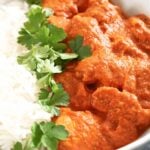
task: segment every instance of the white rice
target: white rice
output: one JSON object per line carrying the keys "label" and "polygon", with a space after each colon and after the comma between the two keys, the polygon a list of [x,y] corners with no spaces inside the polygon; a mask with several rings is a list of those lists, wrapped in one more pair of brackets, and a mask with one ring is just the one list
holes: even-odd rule
{"label": "white rice", "polygon": [[30,129],[32,125],[35,121],[42,121],[51,119],[49,114],[42,110],[40,106],[36,103],[38,90],[35,77],[22,66],[16,62],[16,57],[21,54],[24,48],[17,44],[18,31],[22,25],[25,20],[25,15],[24,15],[27,10],[27,5],[23,1],[19,0],[0,0],[0,150],[10,150],[15,141],[20,141],[26,137],[30,133]]}

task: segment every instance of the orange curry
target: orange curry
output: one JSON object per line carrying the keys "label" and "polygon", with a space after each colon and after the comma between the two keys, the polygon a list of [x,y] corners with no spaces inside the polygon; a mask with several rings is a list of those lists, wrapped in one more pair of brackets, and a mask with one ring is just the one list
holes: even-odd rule
{"label": "orange curry", "polygon": [[57,81],[62,83],[65,89],[70,94],[70,103],[69,108],[61,108],[61,115],[56,120],[57,124],[62,124],[66,127],[70,134],[69,138],[59,144],[59,150],[112,150],[130,143],[139,137],[150,125],[150,45],[150,18],[143,15],[134,16],[129,18],[125,16],[119,7],[112,4],[107,0],[43,0],[43,7],[51,7],[54,11],[54,16],[49,17],[49,22],[50,22],[62,28],[67,32],[70,39],[78,35],[82,35],[84,38],[84,44],[92,46],[92,56],[78,62],[73,62],[68,65],[64,73],[60,74],[55,77]]}

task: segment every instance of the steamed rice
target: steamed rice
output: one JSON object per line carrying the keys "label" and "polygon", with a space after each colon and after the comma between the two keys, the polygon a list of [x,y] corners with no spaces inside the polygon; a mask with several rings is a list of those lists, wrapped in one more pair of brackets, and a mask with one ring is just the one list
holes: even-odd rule
{"label": "steamed rice", "polygon": [[49,120],[50,116],[51,115],[42,110],[40,106],[36,103],[37,97],[38,89],[36,85],[36,78],[22,66],[17,64],[16,57],[21,54],[24,48],[17,44],[16,40],[17,40],[18,33],[25,19],[25,13],[27,9],[27,5],[23,1],[19,0],[14,0],[9,2],[8,0],[1,0],[0,3],[0,61],[0,150],[10,150],[15,141],[20,141],[26,137],[30,132],[31,125],[36,121],[40,121]]}

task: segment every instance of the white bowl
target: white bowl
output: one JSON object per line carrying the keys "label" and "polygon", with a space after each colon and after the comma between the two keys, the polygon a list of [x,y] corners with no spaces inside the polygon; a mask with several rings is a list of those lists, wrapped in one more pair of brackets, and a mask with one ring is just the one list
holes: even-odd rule
{"label": "white bowl", "polygon": [[150,0],[112,0],[112,2],[116,4],[117,5],[118,5],[124,10],[125,14],[129,15],[130,16],[140,14],[144,14],[148,16],[150,16]]}

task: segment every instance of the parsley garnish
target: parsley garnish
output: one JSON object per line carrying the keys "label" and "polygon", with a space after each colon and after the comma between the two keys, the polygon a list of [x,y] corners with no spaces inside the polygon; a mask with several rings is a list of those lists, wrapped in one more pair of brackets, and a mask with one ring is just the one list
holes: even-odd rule
{"label": "parsley garnish", "polygon": [[[63,65],[58,65],[60,61],[63,62],[74,59],[78,57],[78,55],[74,53],[65,53],[66,48],[66,44],[62,42],[66,37],[67,35],[64,31],[64,30],[55,26],[51,24],[48,24],[47,19],[47,13],[39,6],[35,6],[34,4],[33,8],[32,6],[27,14],[28,21],[24,24],[24,28],[21,29],[20,34],[18,38],[18,42],[23,45],[24,45],[29,49],[23,56],[19,56],[17,60],[19,64],[23,64],[24,65],[37,75],[39,85],[42,90],[45,89],[45,90],[49,87],[52,89],[51,94],[52,95],[51,100],[49,95],[45,101],[40,99],[40,103],[44,108],[45,109],[55,115],[59,115],[59,110],[57,106],[67,106],[69,100],[69,96],[68,95],[61,86],[59,86],[54,82],[53,78],[53,74],[60,73],[62,72]],[[58,98],[65,97],[65,101],[61,105],[57,103],[52,102],[54,98],[56,96],[55,101],[59,101],[56,98]],[[53,91],[54,87],[57,87],[57,90]],[[59,97],[60,93],[61,91],[61,97],[60,95]]]}
{"label": "parsley garnish", "polygon": [[87,57],[91,56],[91,50],[90,46],[86,45],[83,46],[83,37],[79,35],[78,34],[75,38],[70,41],[69,40],[69,44],[70,48],[74,51],[73,52],[78,54],[78,58],[81,60]]}
{"label": "parsley garnish", "polygon": [[[38,80],[38,84],[41,89],[41,91],[39,95],[44,95],[42,94],[46,92],[49,93],[46,98],[41,96],[39,98],[39,102],[43,107],[45,109],[49,112],[50,112],[54,115],[58,115],[59,114],[59,110],[57,106],[67,106],[69,102],[69,97],[67,93],[64,90],[62,86],[56,83],[55,82],[53,78],[53,74],[60,73],[62,72],[62,66],[58,65],[56,65],[57,59],[61,59],[63,60],[68,59],[72,59],[77,57],[77,55],[75,54],[71,54],[64,53],[64,54],[56,52],[51,48],[48,47],[50,46],[45,46],[43,47],[36,45],[29,51],[24,55],[18,57],[18,62],[19,64],[23,64],[32,71],[36,73]],[[51,92],[47,90],[48,88],[49,87],[51,88]]]}
{"label": "parsley garnish", "polygon": [[13,149],[11,150],[23,150],[22,145],[20,142],[16,142],[14,145]]}
{"label": "parsley garnish", "polygon": [[[31,46],[37,44],[44,45],[49,44],[50,39],[48,38],[53,35],[50,33],[51,29],[49,24],[48,23],[48,17],[53,14],[51,10],[43,10],[40,6],[34,5],[28,10],[30,11],[26,14],[28,21],[24,23],[24,27],[20,30],[18,39],[18,43],[19,43],[26,46],[29,50],[30,49],[33,47]],[[63,40],[66,36],[67,35],[63,32],[60,34],[62,34],[59,40]],[[58,37],[60,36],[58,35],[57,35]]]}
{"label": "parsley garnish", "polygon": [[68,101],[69,97],[66,91],[65,92],[61,84],[56,84],[54,88],[53,92],[51,92],[45,89],[41,89],[41,92],[39,94],[39,101],[42,105],[46,111],[50,112],[52,114],[57,115],[55,116],[59,115],[59,107],[57,106],[66,106],[70,103]]}
{"label": "parsley garnish", "polygon": [[[69,42],[69,46],[63,41],[68,37],[64,30],[53,25],[48,23],[48,17],[54,13],[51,9],[48,10],[36,5],[30,6],[29,12],[25,15],[27,15],[27,20],[24,24],[24,27],[20,30],[18,39],[18,43],[24,45],[28,50],[22,56],[18,56],[17,60],[19,64],[23,64],[34,74],[35,74],[38,80],[38,84],[40,88],[40,92],[39,94],[38,101],[45,110],[49,112],[54,116],[58,116],[60,113],[59,106],[67,106],[69,103],[69,95],[64,89],[61,84],[55,82],[54,77],[53,79],[54,74],[60,73],[64,70],[64,65],[69,61],[75,59],[83,59],[91,55],[90,48],[88,45],[83,46],[83,37],[79,36],[76,37]],[[52,122],[44,122],[40,123],[35,123],[32,128],[31,136],[29,136],[29,139],[22,143],[18,142],[14,145],[13,150],[28,150],[41,149],[56,150],[58,145],[59,140],[63,140],[67,138],[68,134],[64,127],[65,126],[57,125]],[[74,53],[66,53],[67,48],[71,48]],[[36,2],[33,0],[26,0],[31,4]],[[36,4],[41,1],[38,0]]]}
{"label": "parsley garnish", "polygon": [[52,47],[50,47],[47,45],[43,46],[35,45],[31,48],[32,49],[28,51],[22,56],[18,56],[17,60],[19,64],[23,64],[28,67],[31,71],[35,71],[39,73],[51,73],[51,74],[55,73],[59,73],[63,70],[61,70],[61,66],[56,65],[59,60],[70,60],[78,57],[78,55],[74,53],[63,53],[55,51]]}
{"label": "parsley garnish", "polygon": [[57,150],[58,145],[59,141],[60,140],[64,140],[68,137],[69,133],[68,132],[64,127],[65,126],[59,125],[54,124],[56,123],[50,122],[43,122],[39,123],[34,123],[31,130],[32,134],[32,138],[31,136],[27,143],[23,144],[19,142],[17,142],[14,146],[12,150],[27,150],[42,149],[46,148],[48,150]]}
{"label": "parsley garnish", "polygon": [[42,0],[26,0],[28,4],[32,5],[33,4],[41,5]]}
{"label": "parsley garnish", "polygon": [[[23,56],[19,56],[18,59],[18,63],[24,65],[37,75],[39,85],[42,90],[45,89],[46,91],[49,86],[51,89],[51,98],[50,96],[45,100],[41,100],[39,101],[45,109],[55,115],[59,115],[59,110],[57,106],[67,106],[69,100],[69,96],[68,95],[61,86],[59,86],[55,83],[53,79],[53,75],[57,73],[61,73],[63,69],[63,64],[69,60],[76,59],[77,57],[80,59],[90,56],[91,52],[90,51],[90,47],[86,45],[84,47],[83,44],[83,37],[79,36],[77,36],[69,42],[69,44],[70,48],[75,52],[73,53],[65,53],[67,46],[63,41],[67,36],[67,35],[64,30],[53,25],[48,23],[48,15],[46,14],[52,15],[52,11],[49,13],[41,8],[40,6],[33,5],[27,14],[28,21],[24,23],[24,26],[19,33],[18,42],[23,45],[24,45],[29,49]],[[65,101],[64,101],[63,105],[52,103],[50,102],[54,101],[53,97],[61,98],[60,97],[65,97]],[[57,87],[56,91],[52,90],[55,89],[52,87]],[[62,93],[61,96],[60,96],[60,92]],[[55,98],[55,102],[56,101],[58,100]]]}
{"label": "parsley garnish", "polygon": [[64,140],[66,139],[68,135],[68,131],[65,130],[64,126],[60,125],[56,125],[55,123],[51,122],[44,122],[40,123],[35,123],[32,127],[32,144],[34,148],[47,148],[49,150],[56,150],[58,145],[59,140]]}

